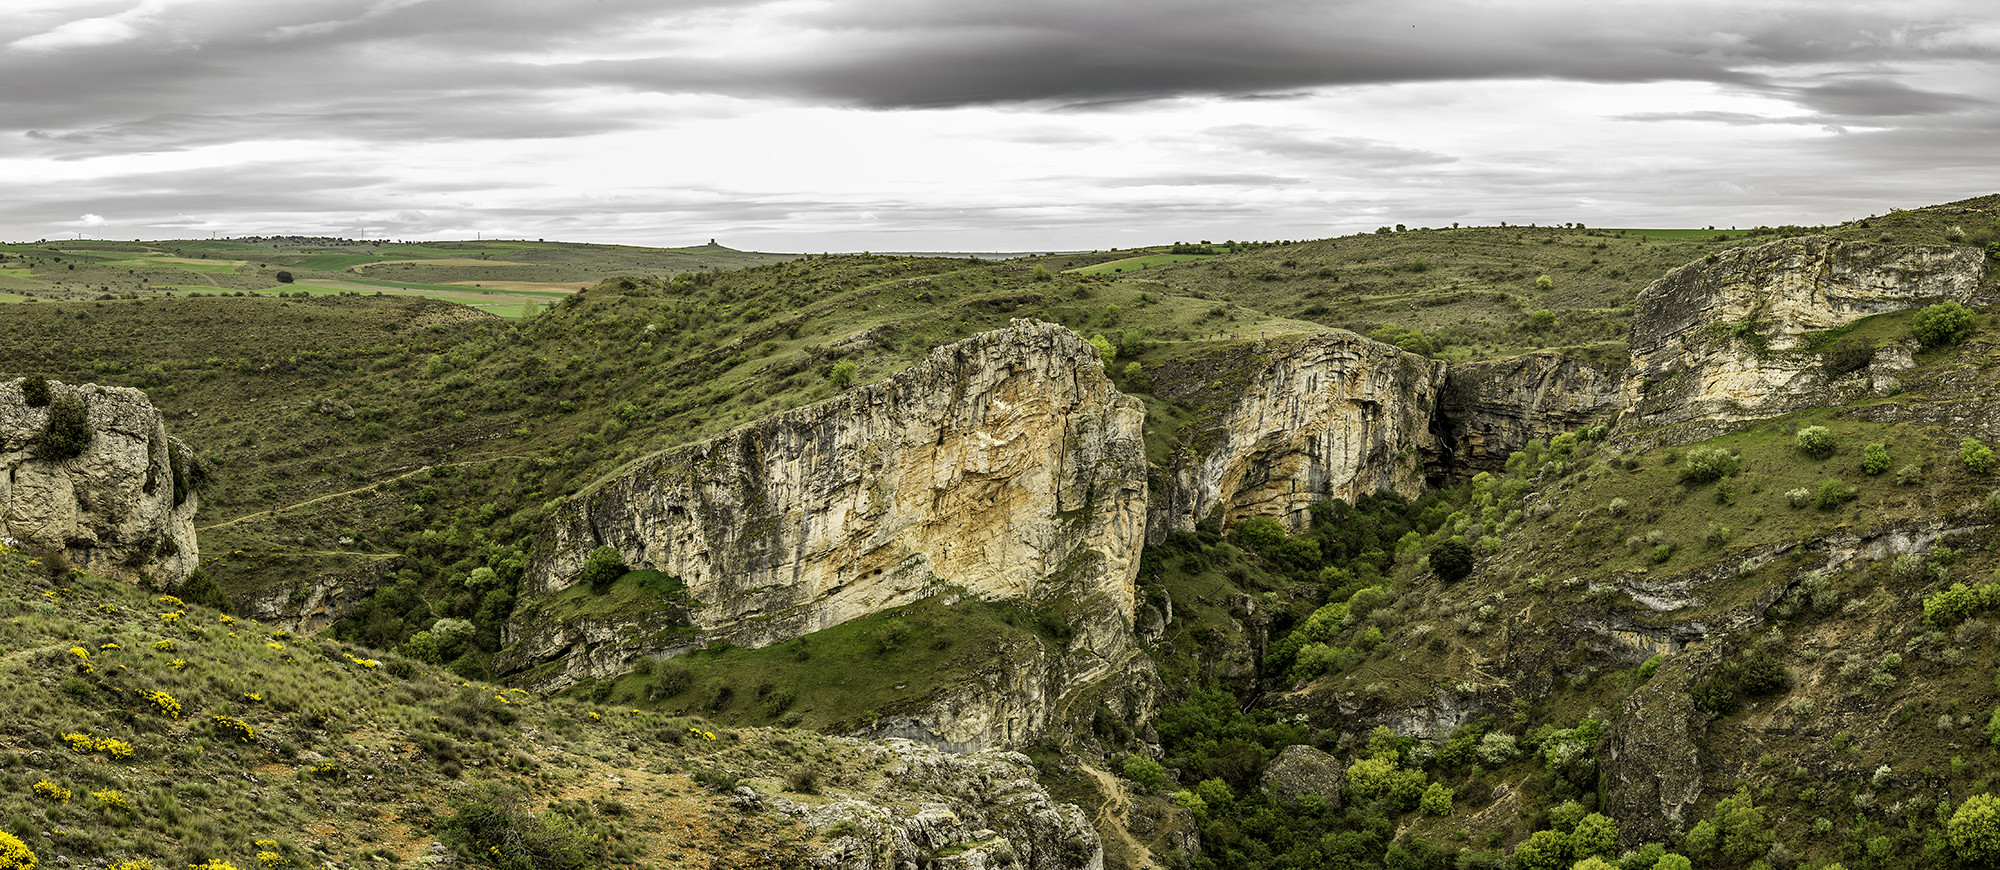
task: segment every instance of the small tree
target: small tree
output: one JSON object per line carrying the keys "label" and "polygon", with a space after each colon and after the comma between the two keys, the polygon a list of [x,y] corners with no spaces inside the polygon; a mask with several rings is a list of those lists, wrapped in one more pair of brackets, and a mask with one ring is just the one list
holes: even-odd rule
{"label": "small tree", "polygon": [[1101,334],[1096,334],[1089,339],[1089,343],[1097,350],[1101,360],[1107,366],[1116,359],[1117,347]]}
{"label": "small tree", "polygon": [[1947,825],[1947,835],[1953,849],[1961,860],[1972,866],[1991,866],[2000,859],[2000,799],[1990,794],[1970,796],[1953,814]]}
{"label": "small tree", "polygon": [[857,372],[857,366],[852,360],[840,360],[831,367],[827,376],[829,381],[836,389],[844,390],[851,386]]}
{"label": "small tree", "polygon": [[1431,569],[1445,582],[1456,582],[1470,575],[1474,567],[1474,557],[1470,546],[1457,539],[1450,539],[1440,543],[1433,548],[1429,556]]}
{"label": "small tree", "polygon": [[1815,496],[1815,505],[1823,510],[1831,510],[1858,497],[1857,489],[1836,478],[1830,478],[1822,483]]}
{"label": "small tree", "polygon": [[1975,315],[1957,302],[1948,301],[1926,307],[1919,312],[1912,326],[1912,335],[1926,348],[1954,345],[1962,342],[1971,336],[1976,329]]}
{"label": "small tree", "polygon": [[1047,282],[1054,279],[1051,274],[1044,265],[1038,264],[1034,268],[1032,274],[1032,280],[1039,282]]}
{"label": "small tree", "polygon": [[1150,791],[1159,791],[1165,785],[1165,769],[1159,762],[1141,754],[1133,753],[1127,755],[1122,766],[1122,772],[1126,778]]}
{"label": "small tree", "polygon": [[277,281],[282,284],[293,284],[295,279],[292,273],[288,271],[278,271],[274,276]]}
{"label": "small tree", "polygon": [[618,550],[608,545],[601,546],[592,552],[586,561],[582,574],[582,580],[590,585],[593,590],[599,592],[606,591],[629,570]]}

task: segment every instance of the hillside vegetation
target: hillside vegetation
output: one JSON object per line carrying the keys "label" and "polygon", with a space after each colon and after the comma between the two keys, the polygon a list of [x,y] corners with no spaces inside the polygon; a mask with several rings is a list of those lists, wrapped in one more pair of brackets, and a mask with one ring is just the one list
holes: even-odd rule
{"label": "hillside vegetation", "polygon": [[[4,304],[0,370],[145,388],[208,471],[199,522],[205,572],[233,602],[329,629],[316,638],[285,637],[193,607],[165,625],[139,593],[6,562],[15,601],[5,642],[19,697],[9,830],[37,849],[166,863],[256,859],[260,838],[284,861],[414,859],[448,802],[423,784],[491,774],[525,790],[608,860],[652,865],[662,850],[728,851],[584,782],[644,770],[699,813],[701,747],[674,742],[689,729],[741,728],[741,745],[803,763],[818,730],[854,731],[955,674],[1063,633],[1060,616],[936,599],[762,650],[714,649],[540,699],[486,686],[537,530],[562,499],[635,459],[900,372],[936,345],[1032,316],[1094,338],[1118,387],[1147,401],[1147,454],[1160,471],[1214,413],[1220,393],[1157,393],[1152,378],[1176,359],[1251,360],[1295,336],[1341,327],[1450,362],[1550,348],[1621,362],[1637,290],[1674,267],[1806,229],[1654,231],[1565,227],[1404,228],[1320,241],[1203,243],[1008,261],[865,255],[729,261],[734,252],[611,250],[631,271],[505,319],[438,299],[365,293],[350,282],[589,282],[584,268],[528,243],[367,250],[277,242],[270,257],[194,244],[69,249],[5,247],[4,280],[49,282],[59,254],[93,278],[92,294],[0,283],[45,301]],[[1527,447],[1505,466],[1408,500],[1388,495],[1316,506],[1312,527],[1292,535],[1267,520],[1179,533],[1145,550],[1139,632],[1172,692],[1151,721],[1088,711],[1032,752],[1053,792],[1099,816],[1111,864],[1217,867],[1567,867],[1588,857],[1624,866],[1755,868],[1980,865],[1952,836],[1975,827],[2000,774],[1988,728],[2000,700],[1991,524],[2000,483],[1965,440],[1987,431],[2000,319],[1977,311],[1970,340],[1923,350],[1898,393],[1753,423],[1703,443],[1666,447],[1605,424]],[[1603,844],[1612,817],[1613,735],[1694,714],[1691,816],[1650,829],[1633,855]],[[1998,196],[1812,228],[1842,239],[1923,244],[1992,244]],[[1294,744],[1330,752],[1345,784],[1322,799],[1280,800],[1265,789],[1270,763]],[[127,783],[130,812],[81,802],[118,780],[115,758],[57,751],[69,728],[126,742],[154,771],[148,791]],[[578,606],[643,612],[672,579],[632,572]],[[1910,338],[1915,312],[1878,314],[1829,338],[1878,345]],[[316,582],[339,579],[362,592],[338,617],[296,612]],[[196,299],[144,289],[149,268],[218,275]],[[203,718],[150,719],[137,693],[164,689]],[[371,705],[330,724],[313,706],[345,692]],[[78,798],[35,804],[31,780],[59,776]],[[294,273],[288,296],[243,285],[281,268]],[[753,826],[740,836],[777,850],[798,833]],[[227,742],[217,714],[258,729],[257,743]],[[198,796],[167,771],[183,763],[210,780]],[[1438,720],[1456,728],[1441,747],[1414,738]],[[344,764],[342,776],[315,776],[299,759]],[[1093,777],[1083,760],[1106,759],[1121,782]],[[424,759],[392,780],[386,758]]]}

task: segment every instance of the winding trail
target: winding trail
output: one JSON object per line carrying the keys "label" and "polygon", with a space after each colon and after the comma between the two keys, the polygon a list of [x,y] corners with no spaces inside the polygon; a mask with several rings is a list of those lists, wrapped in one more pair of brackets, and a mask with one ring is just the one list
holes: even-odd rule
{"label": "winding trail", "polygon": [[197,533],[225,527],[241,522],[305,507],[326,500],[378,489],[383,486],[409,477],[427,472],[436,467],[455,467],[482,464],[508,459],[525,460],[531,458],[522,456],[500,456],[484,459],[459,461],[420,466],[413,470],[352,489],[319,496],[299,502],[252,513],[197,528]]}
{"label": "winding trail", "polygon": [[1130,800],[1117,777],[1107,772],[1086,764],[1080,768],[1097,783],[1099,792],[1106,798],[1096,811],[1095,821],[1100,833],[1108,833],[1117,838],[1124,846],[1127,870],[1160,870],[1163,866],[1149,849],[1132,836],[1127,827],[1127,814],[1130,807]]}

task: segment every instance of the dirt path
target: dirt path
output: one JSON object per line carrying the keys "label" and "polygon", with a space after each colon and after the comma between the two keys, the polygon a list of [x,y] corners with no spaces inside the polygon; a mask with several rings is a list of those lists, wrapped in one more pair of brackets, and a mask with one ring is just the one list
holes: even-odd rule
{"label": "dirt path", "polygon": [[1095,821],[1099,831],[1114,837],[1124,846],[1127,870],[1156,870],[1163,867],[1150,850],[1130,834],[1126,820],[1130,802],[1118,778],[1107,772],[1084,764],[1082,770],[1094,780],[1105,799],[1096,812]]}
{"label": "dirt path", "polygon": [[370,483],[350,490],[327,494],[293,504],[273,508],[196,528],[197,533],[225,527],[244,521],[285,512],[335,498],[378,489],[382,486],[399,480],[430,471],[433,467],[448,467],[474,465],[508,459],[528,459],[520,456],[502,456],[486,459],[461,461],[422,466],[403,474]]}

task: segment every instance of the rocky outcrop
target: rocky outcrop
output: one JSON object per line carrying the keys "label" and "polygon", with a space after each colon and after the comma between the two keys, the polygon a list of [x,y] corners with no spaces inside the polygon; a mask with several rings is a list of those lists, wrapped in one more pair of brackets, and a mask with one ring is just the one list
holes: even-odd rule
{"label": "rocky outcrop", "polygon": [[[1874,314],[1951,300],[1966,304],[1991,303],[1981,288],[1987,258],[1975,248],[1882,245],[1811,236],[1725,252],[1672,271],[1640,292],[1629,342],[1632,360],[1624,388],[1629,421],[1650,427],[1701,421],[1719,423],[1766,417],[1802,408],[1841,404],[1878,387],[1893,389],[1893,370],[1909,367],[1907,350],[1865,347],[1808,347],[1809,332],[1832,329]],[[1703,430],[1681,440],[1696,440],[1714,433]]]}
{"label": "rocky outcrop", "polygon": [[1180,359],[1153,378],[1167,399],[1215,409],[1187,433],[1184,448],[1154,502],[1149,535],[1156,537],[1215,518],[1225,526],[1247,516],[1275,516],[1295,531],[1307,526],[1310,504],[1331,498],[1350,500],[1386,489],[1414,498],[1426,484],[1426,460],[1438,453],[1442,443],[1431,425],[1445,377],[1445,364],[1343,331],[1284,341],[1261,342],[1246,351],[1222,350],[1227,360],[1198,355]]}
{"label": "rocky outcrop", "polygon": [[[199,502],[193,490],[198,468],[191,449],[167,435],[161,414],[139,389],[49,383],[47,400],[30,404],[23,379],[0,383],[0,489],[0,536],[40,552],[61,552],[72,566],[108,577],[172,590],[187,578],[199,561],[193,519]],[[63,459],[47,436],[52,420],[81,402],[81,426],[73,431],[82,449]]]}
{"label": "rocky outcrop", "polygon": [[[939,594],[1064,604],[1074,633],[1052,663],[1063,690],[1125,670],[1137,654],[1131,640],[1134,580],[1145,521],[1146,484],[1141,440],[1142,404],[1114,390],[1090,344],[1059,326],[1017,320],[1012,327],[945,346],[901,374],[818,405],[778,414],[713,440],[647,457],[566,502],[538,545],[523,588],[550,597],[577,583],[587,557],[598,546],[614,547],[630,567],[661,571],[685,583],[685,596],[649,603],[649,611],[586,619],[565,617],[560,606],[526,605],[509,626],[500,667],[515,674],[548,662],[532,679],[544,688],[623,671],[640,656],[677,654],[716,641],[758,648]],[[955,717],[978,727],[946,729],[936,739],[961,746],[1005,745],[1006,712]]]}
{"label": "rocky outcrop", "polygon": [[1307,796],[1319,796],[1330,809],[1340,809],[1346,780],[1345,768],[1335,757],[1311,746],[1299,744],[1285,747],[1264,773],[1261,782],[1263,790],[1275,799],[1294,803]]}
{"label": "rocky outcrop", "polygon": [[1709,716],[1696,709],[1689,687],[1717,665],[1720,658],[1712,648],[1700,647],[1666,659],[1653,677],[1629,695],[1607,741],[1601,761],[1606,795],[1606,813],[1621,822],[1620,843],[1631,846],[1648,842],[1671,842],[1695,823],[1690,811],[1702,792],[1703,766],[1698,740]]}
{"label": "rocky outcrop", "polygon": [[767,799],[771,812],[797,820],[814,833],[809,866],[829,870],[885,870],[918,866],[967,870],[1014,867],[1036,870],[1103,870],[1104,852],[1099,836],[1078,806],[1056,803],[1037,781],[1033,762],[1018,753],[993,751],[958,756],[902,740],[889,740],[877,745],[857,744],[856,752],[885,774],[872,792],[814,805],[779,797]]}
{"label": "rocky outcrop", "polygon": [[1550,351],[1542,351],[1508,359],[1477,361],[1450,366],[1437,405],[1446,450],[1441,457],[1442,470],[1458,477],[1502,468],[1508,456],[1533,440],[1546,440],[1606,420],[1621,404],[1624,379],[1623,366],[1608,366]]}
{"label": "rocky outcrop", "polygon": [[387,557],[365,562],[343,570],[325,571],[303,579],[258,590],[241,597],[235,602],[240,614],[270,626],[301,634],[313,633],[326,629],[343,616],[356,610],[381,587],[393,581],[393,573],[402,565],[399,557]]}

